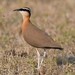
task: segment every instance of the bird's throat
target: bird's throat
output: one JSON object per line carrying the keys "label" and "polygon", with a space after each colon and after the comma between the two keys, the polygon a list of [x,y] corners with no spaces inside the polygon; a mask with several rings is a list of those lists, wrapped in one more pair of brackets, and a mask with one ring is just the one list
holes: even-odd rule
{"label": "bird's throat", "polygon": [[23,34],[26,30],[26,29],[28,26],[30,22],[30,18],[28,17],[24,17],[22,27],[22,32]]}

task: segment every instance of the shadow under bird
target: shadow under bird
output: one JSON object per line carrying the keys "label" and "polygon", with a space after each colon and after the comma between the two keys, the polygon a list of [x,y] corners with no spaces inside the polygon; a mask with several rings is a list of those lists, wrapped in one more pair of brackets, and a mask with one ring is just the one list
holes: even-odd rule
{"label": "shadow under bird", "polygon": [[[45,50],[47,49],[56,49],[63,50],[63,49],[60,44],[59,44],[52,39],[51,36],[48,35],[48,34],[41,30],[39,28],[32,24],[31,20],[30,22],[31,13],[31,9],[27,7],[23,7],[25,8],[16,9],[13,11],[18,11],[22,14],[23,18],[23,22],[21,28],[22,28],[21,31],[22,29],[22,34],[26,42],[32,46],[36,48],[38,59],[38,64],[37,69],[41,69],[40,68],[43,62],[43,60],[46,55],[46,51]],[[44,52],[43,56],[41,59],[39,51],[38,52],[37,48],[41,48],[44,49]]]}

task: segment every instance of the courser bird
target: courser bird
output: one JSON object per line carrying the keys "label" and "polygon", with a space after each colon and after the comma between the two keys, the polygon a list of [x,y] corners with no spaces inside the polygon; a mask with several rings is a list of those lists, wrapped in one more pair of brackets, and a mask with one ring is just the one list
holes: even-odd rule
{"label": "courser bird", "polygon": [[[44,58],[46,55],[46,49],[56,49],[63,50],[63,49],[60,44],[59,44],[50,37],[52,36],[50,36],[46,33],[31,23],[33,22],[30,21],[31,13],[31,9],[27,7],[23,7],[25,8],[16,9],[13,11],[18,11],[22,14],[23,18],[23,22],[21,27],[22,33],[23,36],[26,42],[32,46],[36,48],[38,58],[38,64],[37,69],[41,69],[40,68],[43,62]],[[42,59],[41,57],[38,49],[37,48],[40,48],[44,49],[44,53]]]}

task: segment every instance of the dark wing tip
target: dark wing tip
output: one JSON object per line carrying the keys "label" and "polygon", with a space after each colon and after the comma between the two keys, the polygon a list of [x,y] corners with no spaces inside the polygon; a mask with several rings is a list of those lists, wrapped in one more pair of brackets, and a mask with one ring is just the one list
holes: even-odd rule
{"label": "dark wing tip", "polygon": [[50,49],[58,49],[62,51],[64,48],[60,47],[45,47],[43,48]]}
{"label": "dark wing tip", "polygon": [[56,49],[63,50],[63,48],[61,47],[54,47],[50,49]]}
{"label": "dark wing tip", "polygon": [[59,50],[63,50],[63,48],[58,48]]}

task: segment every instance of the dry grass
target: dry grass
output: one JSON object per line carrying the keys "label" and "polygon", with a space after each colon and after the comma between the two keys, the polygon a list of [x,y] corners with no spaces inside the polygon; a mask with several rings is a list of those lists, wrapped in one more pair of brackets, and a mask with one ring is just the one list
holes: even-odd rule
{"label": "dry grass", "polygon": [[[37,75],[37,72],[35,70],[36,65],[37,65],[36,53],[35,48],[33,48],[30,46],[25,42],[23,42],[23,40],[21,36],[19,36],[19,30],[22,22],[22,18],[20,14],[16,12],[13,12],[13,9],[27,6],[31,8],[32,10],[32,15],[31,19],[34,24],[38,27],[44,30],[49,34],[53,37],[52,38],[61,43],[61,44],[64,48],[64,51],[52,50],[48,50],[47,53],[48,55],[44,62],[45,68],[45,75],[75,75],[75,0],[31,0],[33,1],[27,0],[0,0],[0,75]],[[26,54],[28,53],[29,55]],[[41,52],[41,49],[40,50]]]}

